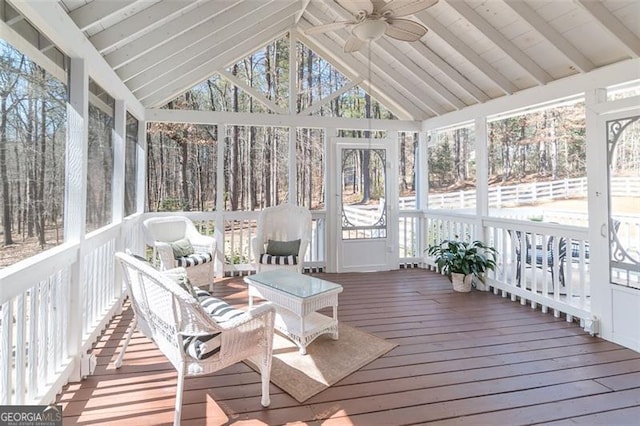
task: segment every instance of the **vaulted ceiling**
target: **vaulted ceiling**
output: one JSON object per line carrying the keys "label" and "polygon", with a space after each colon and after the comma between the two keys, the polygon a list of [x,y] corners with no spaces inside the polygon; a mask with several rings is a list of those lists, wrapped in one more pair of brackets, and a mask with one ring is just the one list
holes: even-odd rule
{"label": "vaulted ceiling", "polygon": [[440,115],[579,73],[587,73],[593,69],[640,56],[640,0],[440,0],[437,4],[410,17],[428,28],[429,32],[416,43],[402,42],[383,36],[357,53],[343,53],[343,47],[350,33],[346,28],[319,34],[305,34],[313,26],[349,19],[353,16],[344,6],[347,0],[153,0],[60,0],[60,6],[140,102],[148,108],[161,106],[187,89],[288,32],[322,56],[353,81],[363,81],[370,93],[402,119],[419,120]]}

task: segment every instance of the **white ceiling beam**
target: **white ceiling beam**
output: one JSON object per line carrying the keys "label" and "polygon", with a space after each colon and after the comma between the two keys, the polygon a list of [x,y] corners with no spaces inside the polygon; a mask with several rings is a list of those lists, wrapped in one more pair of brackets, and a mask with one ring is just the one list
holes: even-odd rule
{"label": "white ceiling beam", "polygon": [[[107,62],[116,70],[122,66],[160,46],[163,46],[179,36],[196,29],[199,25],[212,20],[215,16],[225,13],[232,7],[237,6],[241,0],[212,0],[159,27],[143,35],[112,52],[105,55]],[[232,18],[228,18],[231,22],[236,21]]]}
{"label": "white ceiling beam", "polygon": [[309,115],[313,112],[319,109],[345,93],[350,90],[359,85],[363,81],[362,77],[343,86],[338,90],[333,92],[329,95],[312,104],[308,107],[297,114],[299,115]]}
{"label": "white ceiling beam", "polygon": [[102,57],[89,42],[84,35],[77,27],[66,12],[57,1],[41,1],[37,2],[23,1],[13,1],[12,6],[25,16],[29,21],[57,46],[70,57],[82,58],[87,61],[89,73],[94,80],[114,98],[124,100],[128,109],[139,119],[144,120],[144,107],[124,84]]}
{"label": "white ceiling beam", "polygon": [[[350,54],[343,53],[341,48],[336,49],[336,42],[324,34],[315,34],[313,39],[299,33],[299,37],[302,42],[332,64],[338,70],[352,81],[361,79],[360,75],[368,75],[368,69]],[[388,80],[373,74],[366,90],[369,94],[380,102],[395,115],[400,119],[413,120],[424,115],[424,111],[417,106],[410,100],[403,96],[396,88],[391,86]],[[307,21],[301,20],[297,26],[303,30],[312,26]]]}
{"label": "white ceiling beam", "polygon": [[95,25],[104,19],[118,12],[122,9],[132,6],[139,0],[111,0],[109,1],[100,0],[96,1],[93,1],[70,12],[69,15],[81,31],[84,31]]}
{"label": "white ceiling beam", "polygon": [[209,111],[156,109],[147,109],[147,122],[188,123],[207,125],[224,124],[234,125],[288,127],[323,128],[327,127],[341,129],[420,132],[422,123],[417,121],[370,119],[358,119],[334,117],[287,115]]}
{"label": "white ceiling beam", "polygon": [[9,25],[0,20],[0,39],[4,40],[20,51],[28,56],[49,73],[60,81],[66,83],[68,78],[66,72],[58,65],[37,48],[30,43]]}
{"label": "white ceiling beam", "polygon": [[433,32],[450,46],[494,83],[506,94],[512,94],[519,89],[509,80],[492,66],[472,49],[463,42],[444,26],[435,19],[427,12],[423,11],[414,15]]}
{"label": "white ceiling beam", "polygon": [[493,43],[506,54],[536,81],[540,84],[545,84],[553,80],[553,77],[549,74],[519,48],[516,46],[486,20],[463,1],[455,1],[449,0],[448,4],[482,33]]}
{"label": "white ceiling beam", "polygon": [[463,102],[438,81],[414,62],[406,55],[400,51],[396,46],[386,39],[382,38],[375,43],[386,52],[390,56],[407,70],[407,71],[415,76],[419,82],[416,86],[421,84],[425,85],[433,91],[436,95],[449,104],[455,109],[460,109],[466,107],[466,104]]}
{"label": "white ceiling beam", "polygon": [[589,14],[593,16],[602,27],[604,29],[622,44],[625,49],[632,58],[640,57],[640,39],[631,31],[604,6],[600,1],[577,0],[577,3],[581,5]]}
{"label": "white ceiling beam", "polygon": [[595,65],[574,46],[570,43],[551,25],[543,18],[531,7],[522,0],[505,0],[505,3],[510,7],[537,32],[572,63],[578,69],[583,72],[588,72],[595,68]]}
{"label": "white ceiling beam", "polygon": [[273,100],[267,98],[266,96],[247,84],[243,81],[229,72],[225,70],[221,70],[217,72],[234,85],[238,87],[269,109],[279,114],[288,114],[289,112],[275,103]]}
{"label": "white ceiling beam", "polygon": [[158,86],[169,84],[194,68],[206,62],[231,50],[235,50],[240,43],[246,46],[246,39],[252,38],[272,27],[274,23],[290,17],[295,13],[296,5],[284,3],[286,7],[277,8],[273,7],[267,8],[268,15],[263,15],[261,11],[257,12],[263,18],[255,21],[255,16],[246,15],[246,19],[257,23],[251,26],[235,26],[241,31],[232,33],[228,32],[220,36],[207,38],[183,50],[180,54],[167,59],[128,81],[127,84],[138,98],[142,99],[154,91]]}
{"label": "white ceiling beam", "polygon": [[[425,71],[419,67],[402,53],[384,37],[375,42],[371,42],[369,46],[371,48],[375,47],[378,54],[387,55],[401,65],[411,74],[417,79],[418,83],[412,83],[413,87],[416,88],[425,85],[444,101],[448,103],[456,109],[464,108],[466,105],[441,84]],[[346,20],[352,19],[352,14],[340,6],[336,5],[332,10],[337,14],[339,18]],[[315,7],[311,15],[323,22],[332,19],[325,14],[321,16],[318,15],[319,10]],[[387,64],[394,61],[388,60],[379,55],[380,61],[375,62],[379,64]],[[436,106],[437,111],[432,109],[436,113],[439,115],[447,111]],[[433,103],[437,105],[440,104],[434,100]]]}
{"label": "white ceiling beam", "polygon": [[[217,71],[224,68],[241,59],[248,54],[270,43],[275,39],[284,36],[291,26],[295,11],[288,11],[289,15],[281,20],[271,19],[267,29],[251,35],[238,44],[236,39],[235,46],[221,55],[215,54],[215,57],[199,57],[195,63],[191,62],[180,68],[173,71],[159,82],[155,83],[153,87],[146,87],[142,89],[139,97],[144,104],[149,107],[157,106],[164,102],[168,101],[209,77]],[[255,25],[252,29],[256,29]]]}
{"label": "white ceiling beam", "polygon": [[194,8],[195,0],[182,0],[157,3],[147,8],[141,13],[137,13],[122,20],[106,29],[95,34],[89,40],[96,48],[101,53],[118,45],[126,44],[127,40],[144,31],[149,27],[153,27],[157,28],[163,26],[167,22],[180,15],[186,9]]}
{"label": "white ceiling beam", "polygon": [[294,21],[294,25],[296,25],[299,21],[304,13],[309,4],[311,0],[302,0],[302,3],[301,8],[297,15],[296,16]]}
{"label": "white ceiling beam", "polygon": [[445,61],[437,54],[422,42],[417,42],[415,43],[409,43],[410,49],[423,57],[442,72],[444,76],[457,85],[477,101],[480,102],[484,102],[490,99],[489,96],[464,76],[457,70]]}
{"label": "white ceiling beam", "polygon": [[536,86],[521,91],[510,96],[493,99],[485,103],[470,106],[462,110],[449,113],[445,115],[424,120],[422,126],[423,132],[454,125],[481,117],[491,116],[538,105],[555,100],[583,94],[587,91],[599,88],[604,88],[640,79],[640,59],[636,58],[597,68],[590,72],[577,74],[551,82],[544,86]]}
{"label": "white ceiling beam", "polygon": [[225,33],[229,31],[239,32],[243,27],[238,22],[246,18],[259,22],[259,14],[269,10],[269,3],[263,2],[257,5],[251,2],[244,2],[237,7],[233,7],[226,13],[217,15],[182,35],[165,44],[159,46],[117,70],[118,75],[126,82],[132,78],[142,74],[153,75],[154,67],[162,69],[159,65],[177,56],[184,56],[186,51],[192,54],[197,54],[199,50],[205,49],[213,44],[221,37],[225,37]]}

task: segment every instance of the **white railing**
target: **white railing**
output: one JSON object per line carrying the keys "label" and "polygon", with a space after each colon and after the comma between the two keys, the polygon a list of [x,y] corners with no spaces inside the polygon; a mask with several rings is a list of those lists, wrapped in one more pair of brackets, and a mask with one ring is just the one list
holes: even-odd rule
{"label": "white railing", "polygon": [[[487,282],[497,295],[501,293],[503,297],[510,296],[514,301],[519,299],[522,304],[530,303],[533,308],[540,307],[544,313],[550,308],[557,317],[563,312],[570,322],[576,317],[583,321],[591,318],[590,307],[590,286],[588,281],[589,251],[587,237],[588,229],[554,224],[521,221],[499,218],[478,218],[435,211],[425,213],[427,232],[426,247],[447,239],[459,238],[465,240],[481,239],[498,250],[497,269],[487,274]],[[433,258],[425,257],[425,265],[435,270]],[[527,241],[537,242],[527,245]]]}
{"label": "white railing", "polygon": [[140,246],[138,218],[130,218],[122,225],[105,227],[88,235],[82,244],[64,244],[0,270],[0,404],[45,404],[53,402],[56,395],[68,381],[90,373],[93,360],[88,352],[108,321],[121,307],[123,296],[121,282],[117,280],[114,265],[114,252],[125,246],[135,248]]}
{"label": "white railing", "polygon": [[[126,220],[122,225],[107,227],[88,235],[81,244],[63,245],[6,268],[0,271],[0,404],[33,404],[50,403],[66,382],[89,373],[86,366],[91,346],[108,321],[121,307],[123,297],[121,281],[114,265],[114,252],[128,247],[137,253],[145,253],[139,223],[143,217],[137,216]],[[551,309],[557,315],[566,314],[568,318],[590,318],[590,295],[587,229],[543,223],[489,217],[479,218],[437,210],[424,212],[403,210],[399,212],[398,245],[400,264],[430,266],[430,260],[424,256],[424,248],[446,238],[481,238],[497,248],[499,253],[498,269],[488,275],[488,283],[495,292],[545,310]],[[203,232],[212,235],[216,230],[215,224],[223,224],[224,232],[221,244],[225,255],[224,272],[233,273],[251,270],[251,239],[254,235],[258,212],[224,212],[220,218],[216,212],[185,212]],[[554,281],[549,269],[528,265],[524,257],[519,262],[513,235],[518,232],[530,236],[531,241],[565,241],[566,249],[563,260],[559,257],[560,245],[534,244],[532,256],[556,256],[552,266]],[[304,266],[315,268],[325,268],[327,258],[326,235],[326,211],[313,211],[313,237]],[[625,228],[634,230],[632,243],[639,243],[640,225],[635,222]],[[560,265],[563,265],[564,285],[559,285]],[[526,253],[526,247],[520,246],[520,253]]]}

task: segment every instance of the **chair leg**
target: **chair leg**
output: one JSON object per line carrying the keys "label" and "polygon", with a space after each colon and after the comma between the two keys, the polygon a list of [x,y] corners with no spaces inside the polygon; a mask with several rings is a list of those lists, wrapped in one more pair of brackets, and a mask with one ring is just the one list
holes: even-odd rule
{"label": "chair leg", "polygon": [[136,327],[137,323],[137,316],[134,315],[133,320],[128,330],[123,347],[114,364],[115,364],[116,369],[120,368],[122,364],[123,358],[129,343],[132,335]]}
{"label": "chair leg", "polygon": [[180,426],[181,416],[182,402],[184,383],[185,370],[185,366],[181,364],[181,367],[178,372],[175,408],[174,422],[174,426]]}

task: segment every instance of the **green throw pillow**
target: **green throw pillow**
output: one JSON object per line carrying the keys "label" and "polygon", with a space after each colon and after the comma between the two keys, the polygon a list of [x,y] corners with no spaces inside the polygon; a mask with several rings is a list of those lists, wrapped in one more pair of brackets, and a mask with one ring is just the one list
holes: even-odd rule
{"label": "green throw pillow", "polygon": [[185,268],[181,267],[170,269],[169,270],[161,271],[162,274],[168,277],[185,290],[193,296],[197,298],[196,291],[189,279]]}
{"label": "green throw pillow", "polygon": [[266,249],[266,253],[273,256],[287,256],[291,255],[298,256],[301,240],[299,239],[291,241],[284,241],[268,240],[267,248]]}
{"label": "green throw pillow", "polygon": [[194,249],[190,241],[186,238],[182,238],[184,239],[177,240],[171,243],[171,247],[173,251],[174,257],[175,258],[185,257],[194,253]]}

